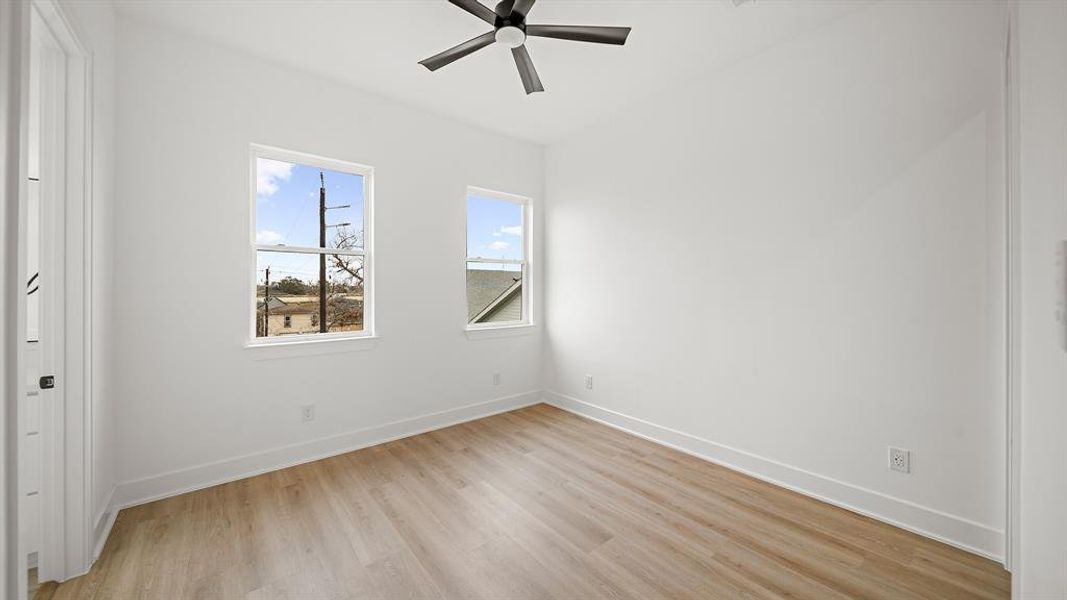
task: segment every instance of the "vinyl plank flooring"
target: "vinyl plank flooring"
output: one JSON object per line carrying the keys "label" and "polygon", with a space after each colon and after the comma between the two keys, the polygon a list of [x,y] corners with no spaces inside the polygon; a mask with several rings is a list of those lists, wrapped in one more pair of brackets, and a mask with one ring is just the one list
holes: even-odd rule
{"label": "vinyl plank flooring", "polygon": [[1009,598],[1010,578],[999,564],[544,405],[538,405],[121,511],[100,559],[88,574],[61,584],[45,583],[38,591],[38,599],[337,599],[507,599],[800,598]]}

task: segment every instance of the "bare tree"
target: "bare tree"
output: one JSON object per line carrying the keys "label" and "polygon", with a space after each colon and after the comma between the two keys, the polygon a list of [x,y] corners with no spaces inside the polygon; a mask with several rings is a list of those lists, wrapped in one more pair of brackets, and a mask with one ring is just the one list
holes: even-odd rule
{"label": "bare tree", "polygon": [[[350,296],[351,291],[362,294],[364,283],[364,266],[362,257],[338,254],[331,254],[330,258],[331,266],[336,273],[349,276],[354,282],[339,284],[335,282],[330,283],[327,301],[328,309],[328,328],[363,325],[363,302]],[[336,228],[332,244],[332,248],[351,250],[363,248],[363,231],[355,231],[348,227]]]}
{"label": "bare tree", "polygon": [[[364,281],[364,267],[362,257],[358,256],[332,254],[331,259],[332,265],[335,270],[346,273],[355,280],[355,287],[362,288]],[[333,248],[352,250],[363,247],[363,231],[354,231],[348,227],[341,227],[336,229],[333,241]]]}

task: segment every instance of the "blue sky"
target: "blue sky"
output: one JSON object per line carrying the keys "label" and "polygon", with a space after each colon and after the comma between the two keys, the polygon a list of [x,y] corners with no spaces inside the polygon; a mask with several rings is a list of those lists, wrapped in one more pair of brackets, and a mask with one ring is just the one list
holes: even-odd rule
{"label": "blue sky", "polygon": [[[362,176],[261,158],[257,162],[256,239],[258,244],[318,247],[319,172],[323,172],[326,180],[327,206],[351,205],[352,207],[327,211],[327,224],[351,223],[350,229],[361,232],[363,225],[364,189]],[[522,205],[472,194],[467,200],[467,249],[469,257],[515,259],[523,259],[522,218]],[[261,251],[257,253],[257,280],[262,283],[266,267],[270,265],[272,281],[292,275],[304,281],[318,280],[318,257],[313,255]],[[471,264],[470,268],[518,270],[518,266],[486,265]],[[332,228],[328,233],[328,246],[333,234]]]}
{"label": "blue sky", "polygon": [[522,222],[522,206],[515,203],[470,194],[467,201],[467,251],[469,257],[490,258],[519,259],[523,258]]}
{"label": "blue sky", "polygon": [[[327,211],[327,224],[351,223],[350,230],[362,232],[364,207],[363,176],[260,158],[257,161],[256,239],[259,244],[319,247],[319,172],[324,173],[327,193],[327,206],[352,205],[348,208]],[[259,252],[257,260],[257,281],[262,283],[267,265],[271,267],[271,279],[276,281],[287,276],[293,276],[305,281],[318,281],[318,259],[316,255],[269,252]],[[327,245],[331,245],[334,229],[329,229]],[[330,279],[337,278],[331,268]]]}
{"label": "blue sky", "polygon": [[345,222],[351,223],[354,230],[363,230],[364,189],[362,176],[259,158],[257,164],[256,238],[259,244],[317,247],[319,234],[318,211],[319,204],[320,172],[324,173],[327,193],[327,206],[351,205],[352,207],[327,211],[327,224],[335,224]]}

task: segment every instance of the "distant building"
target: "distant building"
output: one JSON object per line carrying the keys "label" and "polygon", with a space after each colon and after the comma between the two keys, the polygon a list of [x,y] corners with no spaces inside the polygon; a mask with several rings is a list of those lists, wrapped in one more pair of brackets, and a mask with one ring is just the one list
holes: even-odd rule
{"label": "distant building", "polygon": [[265,312],[269,312],[269,318],[267,322],[266,334],[273,335],[312,333],[318,332],[318,303],[317,298],[306,302],[303,296],[292,298],[287,301],[277,297],[272,297],[269,301],[269,311],[265,311],[262,299],[257,303],[257,335],[264,336],[263,323]]}
{"label": "distant building", "polygon": [[[269,311],[265,311],[264,301],[262,297],[257,298],[257,337],[315,333],[319,333],[319,301],[317,296],[272,296],[269,300]],[[363,328],[363,295],[335,295],[330,297],[327,308],[332,331],[357,331]],[[266,332],[264,332],[264,317],[269,312],[269,318],[266,322]],[[341,316],[334,321],[336,311],[342,311]]]}

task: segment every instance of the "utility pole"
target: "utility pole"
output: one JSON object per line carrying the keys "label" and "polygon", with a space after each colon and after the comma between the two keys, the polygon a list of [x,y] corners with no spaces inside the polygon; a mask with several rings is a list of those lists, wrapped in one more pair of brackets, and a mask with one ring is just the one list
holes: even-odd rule
{"label": "utility pole", "polygon": [[[319,333],[327,333],[327,318],[326,263],[327,258],[324,251],[319,256]],[[330,207],[326,207],[326,190],[324,180],[324,173],[320,170],[320,249],[326,249],[326,233],[328,227],[342,227],[350,225],[350,223],[343,223],[327,226],[326,221],[326,210],[347,208],[352,205],[346,205]]]}
{"label": "utility pole", "polygon": [[263,333],[263,337],[267,337],[269,334],[269,308],[270,292],[269,288],[270,284],[270,267],[266,267],[265,284],[264,318]]}
{"label": "utility pole", "polygon": [[[327,311],[326,300],[326,253],[320,253],[319,258],[319,332],[323,333],[327,332],[327,327],[326,316]],[[320,170],[320,249],[326,249],[326,190],[324,180],[324,174]]]}

